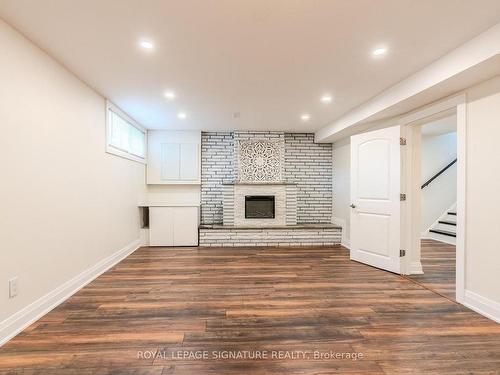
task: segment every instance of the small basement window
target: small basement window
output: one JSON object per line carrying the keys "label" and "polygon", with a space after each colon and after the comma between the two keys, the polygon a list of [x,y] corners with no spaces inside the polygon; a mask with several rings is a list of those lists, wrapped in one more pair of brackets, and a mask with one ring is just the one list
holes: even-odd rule
{"label": "small basement window", "polygon": [[111,103],[107,101],[106,118],[106,152],[136,161],[146,163],[146,130],[118,108]]}

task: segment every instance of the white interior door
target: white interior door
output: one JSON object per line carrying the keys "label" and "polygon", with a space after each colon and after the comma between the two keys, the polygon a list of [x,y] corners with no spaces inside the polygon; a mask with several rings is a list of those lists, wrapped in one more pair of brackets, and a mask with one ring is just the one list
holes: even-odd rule
{"label": "white interior door", "polygon": [[351,138],[351,213],[350,217],[351,227],[350,231],[351,259],[396,273],[400,273],[400,199],[401,175],[400,127],[396,126],[353,136]]}

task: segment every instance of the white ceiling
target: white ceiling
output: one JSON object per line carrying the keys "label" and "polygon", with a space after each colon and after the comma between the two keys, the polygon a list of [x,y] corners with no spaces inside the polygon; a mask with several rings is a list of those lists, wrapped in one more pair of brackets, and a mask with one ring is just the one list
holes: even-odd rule
{"label": "white ceiling", "polygon": [[[0,0],[0,16],[61,62],[86,82],[148,128],[223,130],[242,129],[265,130],[314,131],[338,118],[344,113],[425,66],[500,21],[500,1],[496,0],[272,0]],[[155,41],[156,49],[148,54],[136,46],[141,37]],[[381,44],[389,47],[389,55],[378,59],[371,57],[371,51]],[[323,93],[331,93],[335,100],[328,106],[318,100]],[[167,101],[162,94],[167,89],[175,90],[177,100]],[[306,112],[311,114],[310,122],[301,122],[300,115]],[[179,111],[186,111],[188,118],[182,121],[176,116]],[[234,111],[241,113],[240,118],[233,118]]]}
{"label": "white ceiling", "polygon": [[458,131],[456,126],[457,122],[456,114],[451,116],[447,117],[422,125],[421,130],[421,134],[424,136],[435,136],[449,133]]}

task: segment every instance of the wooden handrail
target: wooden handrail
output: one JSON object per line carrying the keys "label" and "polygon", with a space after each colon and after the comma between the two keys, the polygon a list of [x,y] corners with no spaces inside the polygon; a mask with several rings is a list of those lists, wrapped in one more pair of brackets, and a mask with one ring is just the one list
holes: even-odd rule
{"label": "wooden handrail", "polygon": [[429,184],[443,173],[454,164],[457,162],[457,158],[455,158],[455,159],[442,169],[432,177],[424,183],[421,187],[421,189],[422,189],[429,185]]}

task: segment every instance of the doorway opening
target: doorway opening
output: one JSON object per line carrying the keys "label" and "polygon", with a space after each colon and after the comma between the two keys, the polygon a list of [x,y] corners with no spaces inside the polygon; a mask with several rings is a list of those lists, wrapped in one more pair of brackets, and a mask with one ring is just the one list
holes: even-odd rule
{"label": "doorway opening", "polygon": [[[407,194],[407,200],[403,204],[401,225],[402,237],[401,245],[406,249],[406,256],[402,258],[402,274],[411,275],[409,279],[419,283],[418,278],[431,277],[433,268],[439,271],[439,262],[451,264],[447,277],[449,281],[448,285],[437,276],[421,285],[445,296],[453,296],[453,286],[455,291],[453,300],[461,304],[465,303],[465,249],[466,213],[466,196],[465,192],[466,184],[467,129],[466,100],[465,95],[461,94],[448,98],[408,114],[400,119],[400,124],[407,140],[407,145],[402,153],[402,183],[401,187]],[[451,214],[441,218],[437,221],[452,221],[451,216],[455,217],[455,237],[447,236],[451,241],[455,241],[455,248],[453,253],[453,244],[439,243],[431,243],[431,239],[422,240],[422,186],[426,181],[422,175],[422,149],[421,145],[422,137],[422,126],[454,116],[456,129],[456,157],[457,161],[447,168],[456,168],[456,208],[450,207]],[[444,249],[441,253],[435,249],[432,254],[432,244],[439,245],[438,249]],[[455,281],[453,284],[453,254],[455,258]],[[447,249],[451,259],[446,260],[443,254]],[[435,261],[435,266],[427,265],[427,271],[423,264]],[[446,230],[440,225],[437,229]],[[443,286],[442,294],[438,289]],[[431,186],[432,181],[424,190]],[[443,176],[437,176],[435,181]],[[446,166],[454,160],[450,160]]]}
{"label": "doorway opening", "polygon": [[[454,301],[464,304],[465,292],[465,271],[466,175],[466,136],[467,124],[465,95],[457,95],[408,114],[400,118],[399,125],[358,134],[351,136],[351,175],[350,256],[353,260],[402,275],[415,275],[413,281],[428,279],[424,286],[443,295],[455,296]],[[422,129],[429,124],[429,133],[425,136],[449,134],[445,138],[454,138],[448,147],[454,153],[443,153],[438,156],[426,151],[424,156],[433,162],[426,170],[429,175],[422,175]],[[424,202],[430,206],[425,211],[425,222],[422,213],[422,195],[440,188],[447,175],[454,183],[454,189],[437,196],[442,206],[427,197]],[[437,133],[430,130],[432,121],[440,123]],[[444,146],[439,144],[429,146],[440,152]],[[439,275],[432,278],[433,271],[437,271]],[[423,227],[423,222],[434,224]]]}
{"label": "doorway opening", "polygon": [[445,117],[418,125],[413,130],[413,144],[416,150],[413,162],[417,167],[413,183],[418,185],[413,187],[419,196],[420,208],[420,227],[413,229],[420,231],[420,262],[421,272],[415,272],[409,277],[414,281],[450,299],[455,301],[456,289],[456,252],[457,218],[457,122],[456,112]]}

